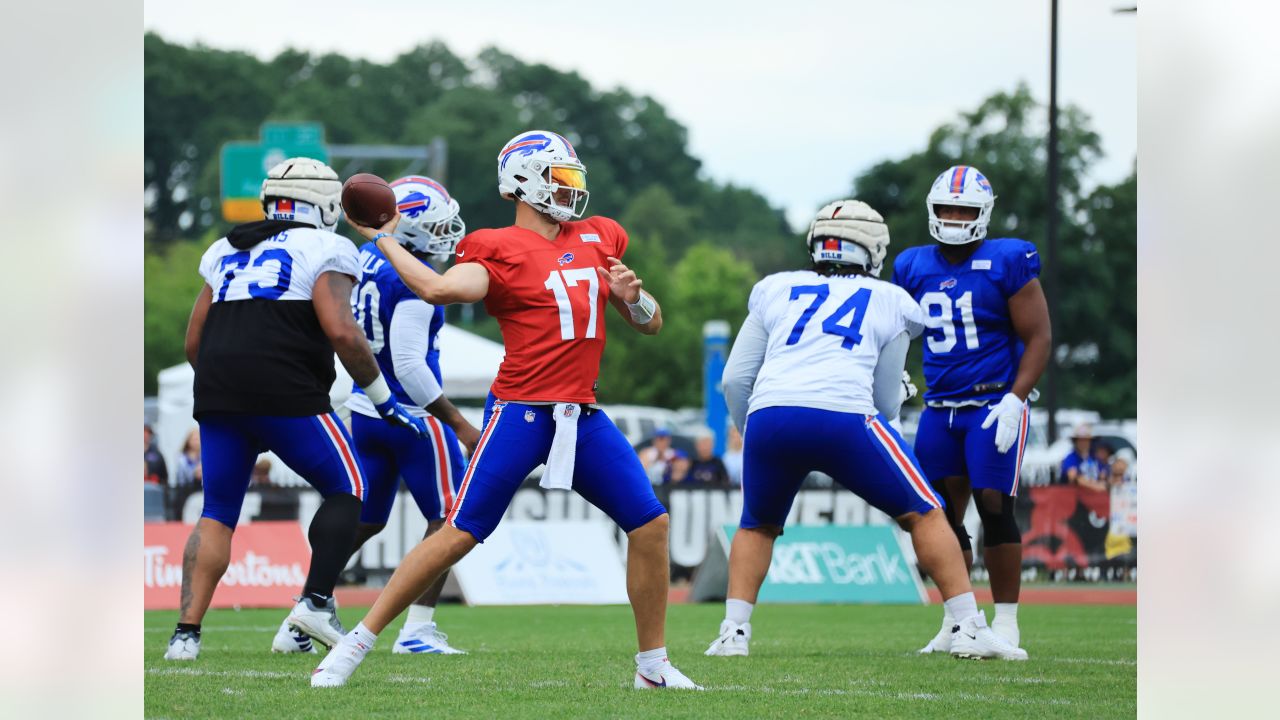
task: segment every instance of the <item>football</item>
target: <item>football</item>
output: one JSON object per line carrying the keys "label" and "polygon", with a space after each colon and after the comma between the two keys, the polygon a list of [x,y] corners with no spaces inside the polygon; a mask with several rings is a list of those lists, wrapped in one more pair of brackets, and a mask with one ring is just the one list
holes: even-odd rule
{"label": "football", "polygon": [[394,192],[384,179],[369,173],[359,173],[349,178],[343,185],[341,196],[341,203],[344,211],[349,219],[361,225],[376,228],[380,227],[390,220],[396,213],[396,200]]}

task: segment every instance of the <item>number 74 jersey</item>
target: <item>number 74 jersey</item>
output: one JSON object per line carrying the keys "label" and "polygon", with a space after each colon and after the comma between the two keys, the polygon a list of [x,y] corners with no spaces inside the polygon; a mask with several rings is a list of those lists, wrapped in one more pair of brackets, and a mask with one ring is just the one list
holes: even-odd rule
{"label": "number 74 jersey", "polygon": [[924,321],[920,308],[910,296],[898,286],[867,276],[824,276],[810,270],[777,273],[764,278],[753,288],[748,305],[750,313],[761,321],[768,338],[764,356],[751,396],[749,411],[770,406],[799,406],[851,413],[876,414],[873,398],[873,377],[883,346],[905,331],[912,339],[920,334]]}
{"label": "number 74 jersey", "polygon": [[504,401],[594,403],[599,367],[605,342],[605,317],[609,288],[595,268],[608,266],[607,257],[622,258],[627,248],[627,236],[619,223],[598,215],[581,221],[561,223],[558,236],[551,241],[530,230],[514,226],[473,231],[462,240],[456,251],[457,264],[476,262],[489,272],[489,289],[484,301],[486,311],[498,321],[507,352],[491,391]]}
{"label": "number 74 jersey", "polygon": [[981,403],[1001,397],[1011,389],[1024,348],[1012,325],[1007,300],[1040,274],[1040,262],[1035,244],[1019,239],[1005,238],[985,240],[968,259],[958,265],[947,262],[936,245],[914,247],[904,250],[895,261],[893,280],[921,304],[928,328],[924,334],[924,373],[928,388],[923,399],[942,404]]}

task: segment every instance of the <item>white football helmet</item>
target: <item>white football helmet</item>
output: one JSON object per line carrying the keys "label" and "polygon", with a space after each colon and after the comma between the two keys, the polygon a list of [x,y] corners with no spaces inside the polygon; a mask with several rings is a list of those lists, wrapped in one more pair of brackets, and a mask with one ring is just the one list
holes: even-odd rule
{"label": "white football helmet", "polygon": [[[975,167],[959,165],[951,167],[936,178],[928,194],[926,201],[929,219],[929,231],[933,238],[942,243],[952,245],[963,245],[983,239],[986,235],[990,218],[996,197],[988,180]],[[936,213],[936,206],[978,207],[978,216],[972,221],[941,220]]]}
{"label": "white football helmet", "polygon": [[523,201],[559,223],[582,217],[590,195],[586,188],[586,168],[579,160],[573,147],[564,137],[548,131],[534,130],[519,134],[507,143],[498,156],[498,189],[503,198]]}
{"label": "white football helmet", "polygon": [[864,202],[852,199],[833,201],[822,208],[812,222],[806,240],[812,258],[815,263],[829,263],[860,266],[874,276],[879,276],[890,240],[888,228],[881,215]]}
{"label": "white football helmet", "polygon": [[390,183],[395,195],[401,218],[394,234],[398,242],[420,252],[445,257],[453,254],[457,245],[465,233],[465,225],[460,216],[459,203],[450,196],[443,185],[428,177],[415,175],[400,178]]}
{"label": "white football helmet", "polygon": [[[312,158],[296,157],[283,161],[270,169],[261,187],[260,196],[265,211],[274,211],[279,214],[279,207],[269,207],[269,201],[276,198],[290,199],[304,203],[318,212],[300,214],[293,219],[314,224],[321,229],[331,231],[335,229],[342,212],[340,203],[342,184],[336,172],[326,164]],[[270,203],[275,206],[279,203]]]}

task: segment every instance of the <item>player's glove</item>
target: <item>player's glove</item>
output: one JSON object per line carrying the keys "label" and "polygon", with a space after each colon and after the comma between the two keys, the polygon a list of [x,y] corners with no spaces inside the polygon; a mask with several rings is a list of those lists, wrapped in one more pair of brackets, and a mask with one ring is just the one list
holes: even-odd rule
{"label": "player's glove", "polygon": [[904,370],[902,376],[903,394],[902,403],[905,403],[918,395],[919,391],[912,381],[910,373]]}
{"label": "player's glove", "polygon": [[998,452],[1005,453],[1010,449],[1018,437],[1024,413],[1026,409],[1026,403],[1013,393],[1006,393],[992,409],[980,427],[984,429],[989,428],[993,423],[997,424],[995,442]]}
{"label": "player's glove", "polygon": [[392,397],[380,404],[374,405],[384,420],[392,424],[408,428],[414,432],[418,438],[427,438],[429,430],[423,420],[411,414]]}

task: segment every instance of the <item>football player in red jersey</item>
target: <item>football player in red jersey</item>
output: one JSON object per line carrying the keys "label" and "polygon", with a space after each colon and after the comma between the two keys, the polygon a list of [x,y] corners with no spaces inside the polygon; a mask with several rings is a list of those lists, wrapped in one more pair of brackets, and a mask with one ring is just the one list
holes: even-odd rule
{"label": "football player in red jersey", "polygon": [[605,336],[606,299],[639,333],[656,334],[662,327],[662,312],[634,272],[620,261],[627,249],[627,234],[617,222],[603,217],[580,219],[587,203],[586,170],[567,139],[549,131],[528,131],[508,141],[498,156],[499,193],[516,204],[514,226],[472,232],[458,245],[455,265],[443,274],[436,273],[399,246],[392,235],[398,218],[377,229],[356,226],[363,236],[375,241],[410,289],[431,305],[481,301],[499,322],[507,352],[486,404],[484,428],[444,527],[408,553],[361,624],[333,649],[311,676],[313,687],[344,685],[378,636],[429,584],[493,532],[525,476],[545,461],[542,487],[574,490],[607,514],[628,534],[627,588],[635,616],[639,649],[633,687],[701,689],[668,661],[664,633],[669,576],[668,517],[630,444],[594,400]]}

